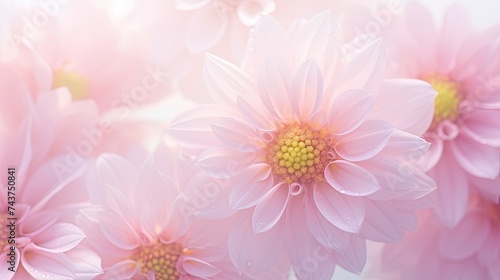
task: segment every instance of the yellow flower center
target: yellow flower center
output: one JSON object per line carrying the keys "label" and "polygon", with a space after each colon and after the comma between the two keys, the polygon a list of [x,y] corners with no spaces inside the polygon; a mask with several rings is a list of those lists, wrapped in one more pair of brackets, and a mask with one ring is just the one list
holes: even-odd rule
{"label": "yellow flower center", "polygon": [[142,247],[139,252],[132,258],[135,259],[139,265],[139,268],[142,273],[146,274],[150,271],[154,271],[155,279],[160,280],[176,280],[180,279],[180,275],[176,267],[177,262],[183,251],[182,246],[177,243],[164,244],[162,243],[157,243],[152,246]]}
{"label": "yellow flower center", "polygon": [[323,173],[328,159],[327,155],[328,135],[326,129],[316,130],[312,130],[308,124],[301,125],[295,123],[282,127],[275,140],[271,143],[268,155],[268,159],[272,166],[275,174],[282,175],[285,181],[289,183],[298,182],[307,182],[320,181],[324,179]]}
{"label": "yellow flower center", "polygon": [[76,72],[72,71],[66,71],[61,70],[54,72],[52,88],[66,87],[71,93],[74,100],[84,99],[88,97],[89,86],[85,78],[81,75]]}
{"label": "yellow flower center", "polygon": [[444,120],[448,120],[453,121],[458,117],[459,113],[459,105],[461,98],[457,84],[446,79],[440,78],[434,78],[428,80],[429,82],[437,92],[434,107],[435,105],[434,118],[433,123],[436,124]]}

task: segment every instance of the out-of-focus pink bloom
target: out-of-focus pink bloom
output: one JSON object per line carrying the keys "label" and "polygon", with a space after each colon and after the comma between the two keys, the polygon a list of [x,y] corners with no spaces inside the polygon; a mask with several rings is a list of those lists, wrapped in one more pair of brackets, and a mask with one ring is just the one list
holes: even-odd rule
{"label": "out-of-focus pink bloom", "polygon": [[[69,140],[63,133],[72,133],[73,130],[64,131],[65,125],[75,120],[73,116],[87,117],[88,110],[96,107],[89,102],[75,103],[71,102],[70,92],[63,89],[42,91],[33,99],[28,90],[29,83],[20,77],[5,64],[0,64],[0,139],[0,167],[3,171],[0,177],[0,218],[2,226],[0,233],[1,238],[0,243],[0,279],[90,279],[101,273],[100,257],[78,245],[86,237],[81,229],[72,223],[72,214],[87,198],[85,186],[81,179],[86,169],[86,162],[68,162],[57,146]],[[11,246],[15,246],[15,266],[8,263],[11,259]],[[15,228],[5,226],[13,222],[8,218],[15,218]],[[77,130],[83,122],[74,122],[73,126]],[[15,244],[9,243],[8,237],[14,235]],[[15,168],[15,172],[8,174],[8,168]],[[8,181],[15,181],[14,189]],[[36,75],[38,70],[36,66],[32,71]],[[7,270],[12,266],[15,271]]]}
{"label": "out-of-focus pink bloom", "polygon": [[[494,179],[500,175],[500,71],[493,58],[498,55],[500,48],[500,25],[477,32],[473,30],[467,12],[457,5],[450,7],[446,14],[441,28],[437,28],[429,11],[415,1],[405,5],[406,12],[402,22],[392,24],[384,35],[389,61],[392,66],[388,72],[389,77],[419,78],[428,81],[438,93],[435,102],[435,108],[432,122],[424,137],[431,145],[429,152],[422,160],[425,169],[432,178],[436,180],[438,188],[431,196],[435,204],[435,211],[445,224],[451,227],[457,225],[464,215],[470,191],[467,177],[473,176],[483,178]],[[397,114],[406,114],[403,108]]]}
{"label": "out-of-focus pink bloom", "polygon": [[[499,279],[500,271],[498,264],[500,259],[500,205],[483,199],[475,193],[470,198],[468,209],[462,220],[454,228],[449,228],[442,224],[431,210],[421,214],[421,226],[414,232],[408,232],[401,243],[388,245],[384,250],[382,270],[373,273],[380,274],[380,279],[397,280],[438,279],[474,280],[494,280]],[[500,185],[498,178],[490,187]]]}
{"label": "out-of-focus pink bloom", "polygon": [[[8,29],[10,38],[4,38],[11,43],[10,48],[22,58],[14,61],[20,72],[26,75],[31,75],[29,66],[31,57],[24,50],[22,41],[27,41],[34,46],[40,57],[46,61],[46,72],[45,87],[54,88],[67,87],[71,93],[74,100],[87,99],[94,99],[101,112],[116,108],[124,104],[134,108],[162,98],[167,94],[171,81],[166,65],[158,63],[154,64],[151,58],[149,49],[143,49],[142,38],[138,33],[128,34],[126,28],[113,23],[110,12],[97,7],[94,1],[70,1],[63,4],[56,2],[46,7],[40,4],[34,3],[28,8],[20,9],[15,16],[11,18]],[[135,41],[127,40],[127,36],[134,36]],[[8,46],[4,46],[4,51],[8,51]],[[90,19],[89,14],[94,15]]]}
{"label": "out-of-focus pink bloom", "polygon": [[[79,222],[89,238],[89,245],[102,257],[105,279],[250,279],[252,278],[238,275],[227,255],[226,238],[230,223],[223,221],[216,222],[196,218],[184,205],[184,198],[179,192],[181,188],[178,183],[192,174],[186,169],[178,168],[177,155],[171,151],[159,148],[156,153],[141,166],[136,166],[117,155],[103,154],[96,160],[94,176],[90,176],[90,187],[94,207],[82,210]],[[276,277],[258,278],[261,279],[277,279]]]}
{"label": "out-of-focus pink bloom", "polygon": [[158,45],[158,41],[163,43],[162,49],[175,49],[179,51],[177,56],[182,58],[179,63],[174,64],[179,67],[178,72],[185,74],[180,81],[181,89],[186,96],[198,102],[211,102],[203,85],[203,77],[202,68],[205,52],[210,52],[238,66],[243,58],[251,30],[260,16],[270,14],[286,26],[299,18],[308,18],[324,10],[331,9],[335,15],[340,14],[350,6],[360,5],[361,1],[331,1],[313,0],[309,1],[291,0],[208,0],[196,1],[184,0],[166,1],[150,0],[148,1],[132,1],[136,5],[129,10],[134,11],[137,24],[142,27],[140,31],[154,34],[152,43]]}
{"label": "out-of-focus pink bloom", "polygon": [[[342,57],[339,32],[329,13],[324,12],[306,21],[297,21],[289,35],[271,16],[262,17],[252,33],[244,64],[239,68],[216,56],[207,55],[204,69],[207,89],[219,104],[198,106],[180,115],[169,130],[183,145],[187,153],[199,153],[197,165],[216,178],[229,178],[228,190],[219,196],[225,203],[207,206],[204,214],[210,217],[210,210],[225,209],[226,213],[238,212],[240,222],[233,227],[229,236],[229,255],[240,272],[258,273],[270,268],[282,251],[286,251],[300,279],[331,279],[336,262],[351,271],[360,272],[366,260],[365,239],[381,241],[395,241],[402,237],[404,228],[414,225],[413,209],[427,206],[425,196],[434,189],[434,183],[426,175],[412,167],[411,162],[426,153],[429,144],[415,134],[423,133],[432,119],[425,113],[432,109],[435,94],[428,83],[415,80],[383,80],[385,68],[384,48],[380,40],[347,57]],[[317,269],[312,269],[303,262],[316,256]],[[405,108],[407,114],[394,116],[400,108]],[[402,92],[408,99],[393,98]]]}

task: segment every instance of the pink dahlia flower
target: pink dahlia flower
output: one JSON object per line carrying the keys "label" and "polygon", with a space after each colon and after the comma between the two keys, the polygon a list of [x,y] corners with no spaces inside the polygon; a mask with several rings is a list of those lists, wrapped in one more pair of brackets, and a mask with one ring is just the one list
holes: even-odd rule
{"label": "pink dahlia flower", "polygon": [[[102,258],[104,272],[103,279],[147,279],[151,280],[184,279],[253,279],[248,277],[238,275],[228,257],[225,242],[229,224],[223,221],[217,222],[197,219],[184,210],[183,197],[179,192],[180,188],[178,184],[186,170],[177,169],[176,154],[160,148],[154,157],[149,158],[142,166],[136,166],[117,155],[103,154],[96,161],[95,170],[89,178],[93,207],[82,210],[79,223],[89,237],[88,243]],[[269,277],[260,279],[278,279]]]}
{"label": "pink dahlia flower", "polygon": [[[231,230],[228,241],[229,255],[240,272],[258,273],[271,267],[282,251],[286,252],[300,279],[331,279],[336,262],[354,272],[361,272],[366,256],[365,239],[390,242],[402,238],[404,228],[414,224],[413,209],[428,205],[424,196],[434,189],[434,182],[412,166],[411,161],[420,157],[427,151],[428,143],[416,135],[423,133],[432,119],[426,113],[432,110],[435,93],[428,83],[416,80],[384,80],[385,60],[383,44],[378,41],[347,57],[341,57],[340,34],[328,11],[309,19],[297,22],[288,34],[271,16],[264,17],[257,23],[250,39],[245,61],[241,68],[213,55],[207,55],[204,69],[206,85],[217,104],[198,106],[178,116],[169,130],[182,144],[186,153],[199,154],[196,165],[215,177],[228,179],[227,191],[220,192],[214,203],[199,210],[207,216],[215,209],[224,209],[228,213],[237,212],[239,222]],[[403,107],[406,115],[396,114]],[[317,267],[311,270],[311,258]]]}
{"label": "pink dahlia flower", "polygon": [[[8,33],[2,46],[2,52],[11,53],[11,57],[21,73],[27,76],[31,75],[29,64],[31,58],[23,46],[27,41],[45,62],[46,77],[44,86],[54,89],[64,87],[71,92],[73,100],[91,99],[95,101],[100,111],[108,111],[124,105],[134,108],[162,98],[169,88],[170,80],[165,61],[151,59],[150,52],[142,43],[143,37],[139,37],[139,33],[132,33],[126,24],[114,24],[111,12],[96,5],[95,1],[52,1],[42,2],[32,1],[30,5],[23,5],[9,12],[13,15],[5,25]],[[126,40],[128,36],[133,36],[136,41]]]}
{"label": "pink dahlia flower", "polygon": [[[445,227],[436,216],[431,212],[422,213],[420,228],[414,232],[408,232],[401,243],[397,244],[386,245],[383,258],[383,268],[378,272],[383,279],[406,280],[430,279],[483,280],[495,280],[500,278],[500,238],[500,205],[483,199],[479,195],[475,194],[470,196],[467,212],[463,218],[454,228]],[[499,179],[489,187],[498,187]]]}
{"label": "pink dahlia flower", "polygon": [[[456,226],[464,215],[471,187],[467,178],[471,176],[490,179],[498,178],[500,170],[500,87],[499,80],[500,70],[494,58],[500,52],[500,25],[477,32],[473,30],[467,12],[455,5],[449,8],[441,28],[437,28],[429,12],[417,2],[412,2],[404,7],[407,12],[403,20],[405,24],[393,24],[384,37],[390,42],[386,44],[389,60],[393,66],[387,75],[394,77],[418,78],[428,81],[438,94],[435,100],[433,119],[429,129],[422,135],[432,144],[429,152],[422,160],[425,169],[436,182],[438,189],[431,196],[435,204],[435,212],[445,224],[451,227]],[[406,113],[402,109],[399,114]]]}
{"label": "pink dahlia flower", "polygon": [[[82,182],[82,176],[86,169],[85,163],[81,162],[69,167],[60,164],[65,161],[65,156],[60,153],[52,153],[60,139],[56,141],[53,137],[64,135],[61,131],[66,121],[71,121],[71,116],[78,114],[85,116],[86,105],[70,103],[70,94],[62,89],[40,93],[36,100],[31,99],[26,84],[7,67],[1,63],[0,68],[0,100],[0,160],[2,172],[0,176],[0,218],[2,226],[0,230],[0,279],[91,279],[102,272],[100,265],[100,258],[92,252],[80,246],[81,241],[86,237],[83,231],[72,222],[72,214],[87,198],[85,186]],[[60,166],[65,167],[64,172],[57,172]]]}

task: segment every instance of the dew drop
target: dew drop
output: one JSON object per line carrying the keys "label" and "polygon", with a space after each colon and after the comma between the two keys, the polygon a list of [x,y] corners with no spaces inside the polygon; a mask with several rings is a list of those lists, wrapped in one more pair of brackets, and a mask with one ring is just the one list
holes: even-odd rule
{"label": "dew drop", "polygon": [[340,193],[345,194],[346,192],[346,190],[344,189],[340,189]]}
{"label": "dew drop", "polygon": [[359,196],[359,192],[355,191],[357,192],[354,192],[355,197],[356,196]]}

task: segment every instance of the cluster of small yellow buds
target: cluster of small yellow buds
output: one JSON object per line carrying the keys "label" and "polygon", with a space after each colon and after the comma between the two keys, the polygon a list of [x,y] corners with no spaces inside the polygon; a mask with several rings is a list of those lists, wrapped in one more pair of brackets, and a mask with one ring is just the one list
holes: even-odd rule
{"label": "cluster of small yellow buds", "polygon": [[326,129],[318,130],[312,130],[307,124],[301,125],[295,123],[282,128],[275,139],[271,144],[268,156],[275,173],[279,175],[283,175],[284,180],[289,183],[298,182],[308,182],[319,181],[323,179],[323,172],[327,162],[327,142],[328,134]]}
{"label": "cluster of small yellow buds", "polygon": [[142,247],[136,255],[135,259],[140,266],[141,272],[147,275],[148,271],[153,271],[157,280],[176,280],[180,279],[180,274],[176,268],[177,262],[182,252],[182,246],[177,243],[164,244],[162,243],[157,243],[151,246]]}

